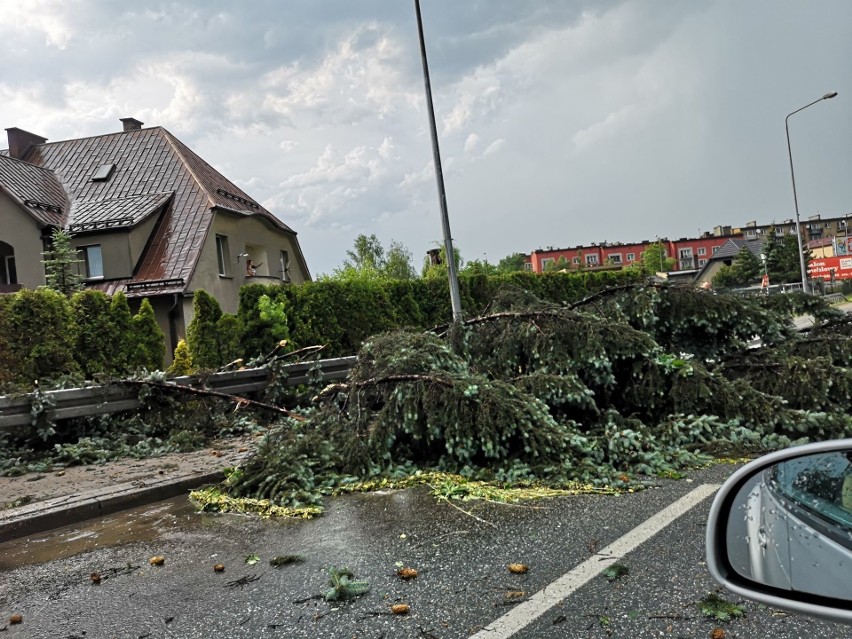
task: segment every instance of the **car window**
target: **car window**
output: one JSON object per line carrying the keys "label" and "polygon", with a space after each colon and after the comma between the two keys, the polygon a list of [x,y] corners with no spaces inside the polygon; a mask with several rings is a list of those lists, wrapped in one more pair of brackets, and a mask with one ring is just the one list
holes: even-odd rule
{"label": "car window", "polygon": [[810,513],[820,517],[848,532],[852,532],[852,464],[847,453],[836,452],[824,454],[812,455],[780,463],[774,466],[769,474],[769,485],[781,495]]}

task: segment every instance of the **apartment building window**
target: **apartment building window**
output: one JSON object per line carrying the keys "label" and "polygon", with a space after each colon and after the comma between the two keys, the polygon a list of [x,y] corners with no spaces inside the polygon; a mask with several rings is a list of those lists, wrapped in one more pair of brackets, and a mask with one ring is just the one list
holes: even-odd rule
{"label": "apartment building window", "polygon": [[541,261],[541,267],[544,271],[547,267],[555,262],[555,258],[543,258]]}
{"label": "apartment building window", "polygon": [[227,236],[217,234],[215,237],[218,265],[218,272],[220,276],[230,276],[230,255]]}
{"label": "apartment building window", "polygon": [[698,264],[699,267],[702,267],[706,265],[707,263],[707,259],[699,259]]}
{"label": "apartment building window", "polygon": [[608,256],[608,260],[613,264],[618,265],[622,264],[622,257],[620,253],[615,253],[613,254],[609,254]]}
{"label": "apartment building window", "polygon": [[718,247],[713,247],[712,252],[713,250],[713,254],[716,254],[719,250],[720,247],[716,246]]}
{"label": "apartment building window", "polygon": [[635,258],[635,253],[627,253],[626,258],[627,262],[631,262],[635,261],[636,257]]}
{"label": "apartment building window", "polygon": [[103,263],[101,245],[89,245],[78,248],[85,267],[85,275],[87,279],[104,278]]}
{"label": "apartment building window", "polygon": [[288,251],[284,250],[281,250],[279,259],[280,265],[281,278],[283,282],[290,282],[290,264]]}
{"label": "apartment building window", "polygon": [[598,263],[598,255],[596,254],[588,254],[590,255],[586,255],[586,264],[589,265],[597,265]]}
{"label": "apartment building window", "polygon": [[530,262],[525,262],[524,265],[524,269],[530,271],[528,270],[532,270],[532,263]]}
{"label": "apartment building window", "polygon": [[572,264],[577,265],[579,265],[581,260],[580,261],[580,257],[576,256],[572,258]]}
{"label": "apartment building window", "polygon": [[706,247],[699,247],[697,251],[698,256],[702,256],[706,255]]}
{"label": "apartment building window", "polygon": [[679,258],[682,260],[687,260],[692,259],[693,255],[692,248],[684,248],[679,250]]}

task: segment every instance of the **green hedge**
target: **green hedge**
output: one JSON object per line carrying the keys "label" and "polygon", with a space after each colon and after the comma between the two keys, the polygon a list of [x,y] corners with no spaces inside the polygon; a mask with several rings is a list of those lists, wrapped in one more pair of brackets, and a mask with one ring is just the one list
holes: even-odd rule
{"label": "green hedge", "polygon": [[[447,281],[436,277],[411,280],[372,280],[324,281],[274,287],[251,285],[241,288],[238,316],[243,329],[242,350],[249,357],[270,351],[280,339],[290,339],[294,346],[326,345],[325,356],[354,355],[368,336],[399,328],[428,329],[451,322],[452,314]],[[499,292],[508,289],[527,291],[540,299],[556,303],[574,302],[597,290],[641,281],[642,275],[628,271],[535,274],[522,272],[496,276],[480,275],[460,278],[460,293],[464,316],[471,317],[482,314]],[[286,319],[286,329],[267,312],[261,313],[261,307],[269,308],[271,302]]]}

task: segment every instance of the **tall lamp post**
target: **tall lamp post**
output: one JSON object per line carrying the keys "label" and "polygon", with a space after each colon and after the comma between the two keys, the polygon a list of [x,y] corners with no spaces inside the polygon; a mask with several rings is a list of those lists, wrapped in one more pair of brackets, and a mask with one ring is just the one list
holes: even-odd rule
{"label": "tall lamp post", "polygon": [[807,270],[805,262],[802,234],[800,224],[800,216],[798,204],[794,171],[791,147],[788,121],[791,116],[823,100],[830,99],[837,96],[837,92],[833,91],[825,94],[820,98],[788,114],[785,119],[785,125],[790,166],[796,217],[796,230],[797,234],[803,292],[807,292],[808,287],[807,280]]}
{"label": "tall lamp post", "polygon": [[462,319],[462,312],[455,258],[455,253],[452,242],[447,206],[437,132],[425,44],[419,0],[414,0],[415,7],[425,87],[427,105],[429,117],[434,162],[441,210],[443,237],[447,262],[450,293],[453,317],[454,323],[460,323]]}

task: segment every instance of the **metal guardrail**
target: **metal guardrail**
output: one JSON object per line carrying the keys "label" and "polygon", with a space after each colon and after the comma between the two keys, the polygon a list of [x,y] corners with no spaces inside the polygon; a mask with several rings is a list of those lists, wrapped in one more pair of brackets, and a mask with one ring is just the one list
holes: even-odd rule
{"label": "metal guardrail", "polygon": [[[131,410],[140,406],[138,385],[115,384],[83,388],[48,391],[43,393],[50,407],[45,410],[45,417],[51,421]],[[192,376],[174,378],[168,381],[177,385],[199,387],[224,393],[236,395],[264,389],[268,385],[269,372],[268,368],[253,368],[212,374],[204,378]],[[283,367],[287,374],[287,386],[294,386],[308,382],[311,369],[318,367],[323,379],[331,381],[346,378],[356,359],[354,356],[290,364]],[[32,419],[31,414],[32,394],[11,396],[0,396],[0,432],[17,426],[29,425]]]}

